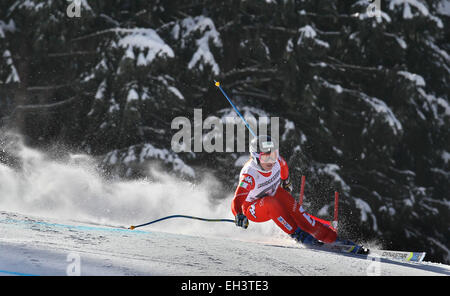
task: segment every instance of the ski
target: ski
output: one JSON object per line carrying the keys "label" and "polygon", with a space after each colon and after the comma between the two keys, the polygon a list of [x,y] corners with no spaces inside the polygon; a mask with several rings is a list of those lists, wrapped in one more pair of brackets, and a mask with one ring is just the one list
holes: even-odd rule
{"label": "ski", "polygon": [[381,257],[382,258],[392,259],[411,262],[422,262],[426,254],[426,252],[413,252],[403,251],[381,250],[374,250],[369,253],[370,254],[377,255]]}
{"label": "ski", "polygon": [[362,246],[356,245],[330,244],[317,245],[309,244],[302,244],[311,249],[313,249],[331,252],[351,254],[357,256],[361,256],[366,257],[371,256],[383,258],[403,261],[410,262],[422,262],[427,252],[415,252],[403,251],[381,250],[370,250],[366,249]]}
{"label": "ski", "polygon": [[334,244],[323,244],[319,245],[315,244],[304,244],[306,247],[314,249],[339,253],[344,253],[362,255],[367,255],[370,251],[361,246],[357,245]]}

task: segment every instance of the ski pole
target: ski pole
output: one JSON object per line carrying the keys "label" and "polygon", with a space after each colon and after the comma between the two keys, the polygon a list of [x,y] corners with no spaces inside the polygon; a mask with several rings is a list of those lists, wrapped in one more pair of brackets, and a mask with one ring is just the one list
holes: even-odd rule
{"label": "ski pole", "polygon": [[228,222],[235,223],[235,220],[227,219],[210,219],[197,217],[184,215],[173,215],[165,217],[158,219],[142,224],[134,226],[133,225],[128,228],[132,230],[136,228],[148,225],[161,221],[172,218],[185,218],[192,219],[209,222]]}
{"label": "ski pole", "polygon": [[305,177],[306,176],[302,175],[301,182],[301,188],[299,201],[300,205],[301,206],[303,202],[304,191],[305,181]]}
{"label": "ski pole", "polygon": [[220,82],[214,80],[216,86],[220,89],[222,93],[234,109],[236,112],[240,117],[242,119],[246,126],[254,137],[256,138],[257,137],[256,135],[251,128],[248,123],[244,118],[237,108],[232,102],[227,95],[223,89],[220,84]]}
{"label": "ski pole", "polygon": [[300,195],[298,201],[296,198],[295,200],[293,209],[294,213],[297,209],[297,205],[300,208],[302,206],[304,193],[305,179],[306,178],[303,174],[302,176],[301,183]]}
{"label": "ski pole", "polygon": [[339,199],[339,195],[338,191],[335,191],[335,196],[334,213],[334,218],[333,223],[332,223],[334,228],[337,229],[338,227],[338,207]]}

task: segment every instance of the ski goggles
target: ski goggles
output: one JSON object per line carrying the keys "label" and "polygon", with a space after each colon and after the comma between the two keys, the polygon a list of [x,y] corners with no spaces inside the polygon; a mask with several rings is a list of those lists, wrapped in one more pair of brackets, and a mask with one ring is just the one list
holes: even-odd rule
{"label": "ski goggles", "polygon": [[264,152],[259,153],[259,157],[258,158],[261,163],[274,163],[277,161],[278,157],[278,150],[276,150],[266,153],[262,153]]}

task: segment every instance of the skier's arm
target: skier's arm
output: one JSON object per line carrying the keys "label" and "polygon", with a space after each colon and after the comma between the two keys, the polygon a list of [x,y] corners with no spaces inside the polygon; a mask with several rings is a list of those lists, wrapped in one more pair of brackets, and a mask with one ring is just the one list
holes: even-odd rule
{"label": "skier's arm", "polygon": [[254,187],[254,180],[252,176],[244,174],[241,177],[232,202],[231,209],[235,217],[238,214],[243,213],[243,208],[246,204],[246,199],[249,193]]}
{"label": "skier's arm", "polygon": [[282,180],[285,180],[289,178],[289,169],[287,163],[282,156],[279,156],[278,161],[280,165],[281,169],[280,175]]}
{"label": "skier's arm", "polygon": [[292,192],[293,189],[290,181],[289,174],[289,169],[287,163],[284,159],[283,157],[279,156],[279,158],[278,160],[281,168],[280,177],[282,182],[281,183],[282,188],[283,188],[289,192]]}

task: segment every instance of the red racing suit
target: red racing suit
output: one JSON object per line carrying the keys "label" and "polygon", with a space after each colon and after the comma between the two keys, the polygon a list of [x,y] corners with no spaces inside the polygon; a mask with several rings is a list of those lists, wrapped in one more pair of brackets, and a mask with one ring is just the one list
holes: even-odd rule
{"label": "red racing suit", "polygon": [[266,173],[261,171],[255,163],[250,160],[245,164],[240,173],[239,184],[237,188],[232,202],[231,209],[235,216],[239,213],[243,213],[250,221],[257,222],[264,222],[272,219],[282,230],[288,234],[292,234],[299,227],[321,241],[327,243],[331,243],[336,240],[337,234],[333,229],[317,220],[306,212],[295,200],[289,192],[283,189],[280,185],[282,180],[286,180],[289,175],[289,170],[286,161],[280,156],[270,172]]}

